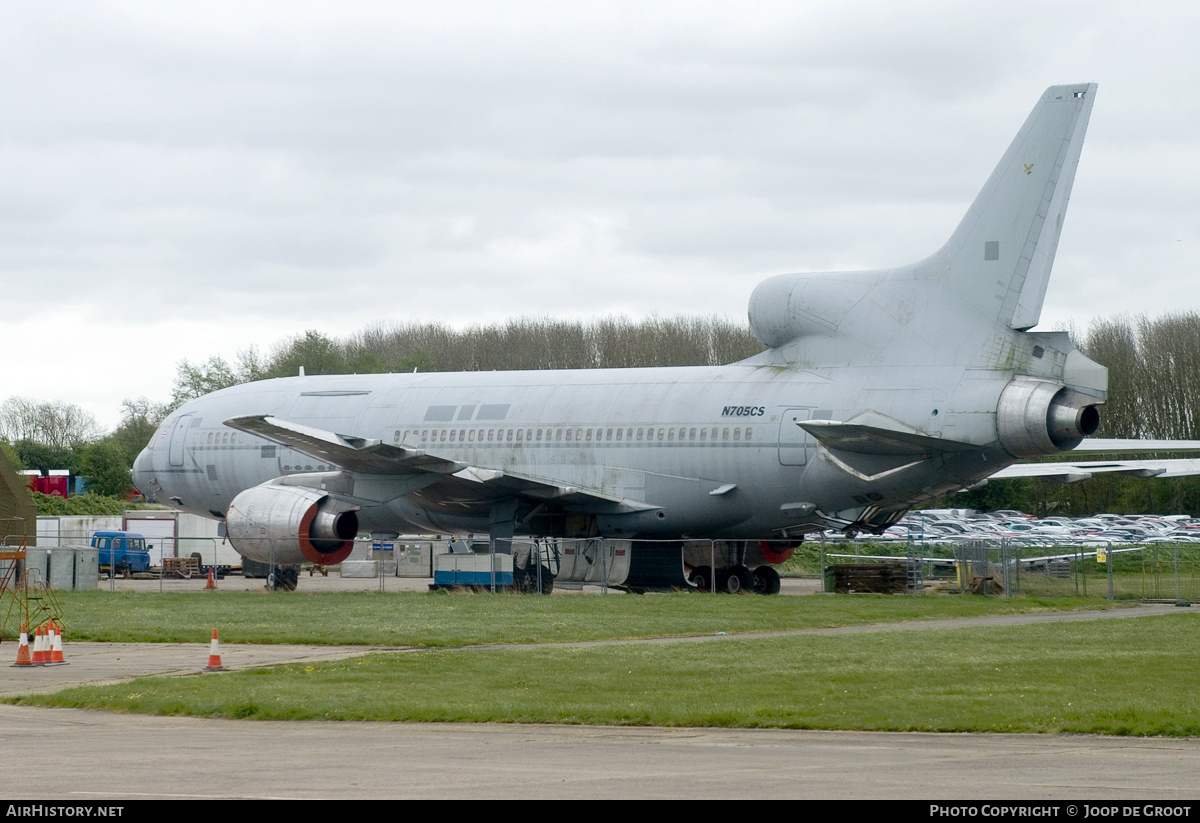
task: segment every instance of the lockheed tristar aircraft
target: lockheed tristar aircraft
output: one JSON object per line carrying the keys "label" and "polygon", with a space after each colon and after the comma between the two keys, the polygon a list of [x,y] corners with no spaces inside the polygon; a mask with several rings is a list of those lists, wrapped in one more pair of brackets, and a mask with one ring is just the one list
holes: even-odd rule
{"label": "lockheed tristar aircraft", "polygon": [[[359,532],[382,536],[430,532],[487,534],[498,552],[512,552],[514,537],[589,539],[622,545],[624,586],[685,585],[688,568],[694,584],[776,591],[780,580],[772,567],[808,532],[827,529],[878,534],[914,505],[979,483],[1020,459],[1072,450],[1097,429],[1108,371],[1075,349],[1065,333],[1029,331],[1038,322],[1095,93],[1095,84],[1052,86],[1041,97],[947,243],[927,258],[902,267],[870,271],[777,275],[759,284],[749,300],[749,326],[767,350],[744,361],[717,367],[289,377],[235,386],[190,402],[169,415],[134,465],[135,484],[152,499],[225,521],[229,541],[243,555],[263,562],[335,564],[346,558]],[[688,541],[715,541],[715,562],[688,558]]]}

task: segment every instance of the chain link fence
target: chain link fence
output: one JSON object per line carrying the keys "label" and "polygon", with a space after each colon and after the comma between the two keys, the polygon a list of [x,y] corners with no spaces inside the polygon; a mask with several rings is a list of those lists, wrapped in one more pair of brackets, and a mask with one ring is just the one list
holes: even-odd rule
{"label": "chain link fence", "polygon": [[[781,578],[809,578],[808,589],[832,592],[957,592],[1003,596],[1108,598],[1190,602],[1200,598],[1200,544],[1178,543],[1115,544],[1102,546],[1032,546],[1009,540],[944,542],[827,539],[818,535],[779,553],[756,541],[640,541],[605,539],[512,539],[495,551],[487,538],[407,536],[387,540],[357,539],[351,556],[338,566],[258,564],[244,559],[221,537],[160,538],[160,566],[135,580],[100,570],[100,588],[190,592],[207,586],[210,571],[216,588],[392,591],[461,586],[484,590],[536,592],[609,589],[779,593]],[[39,554],[50,554],[34,549],[28,565],[38,568]]]}
{"label": "chain link fence", "polygon": [[[1200,545],[1189,543],[1151,543],[1066,546],[1032,546],[1008,540],[972,540],[952,544],[914,541],[825,540],[818,537],[813,543],[825,581],[825,590],[873,591],[864,572],[854,573],[855,568],[883,567],[896,570],[889,580],[903,580],[903,590],[910,592],[942,591],[1007,596],[1052,597],[1056,596],[1174,601],[1194,601],[1200,594]],[[837,580],[862,580],[857,589]]]}

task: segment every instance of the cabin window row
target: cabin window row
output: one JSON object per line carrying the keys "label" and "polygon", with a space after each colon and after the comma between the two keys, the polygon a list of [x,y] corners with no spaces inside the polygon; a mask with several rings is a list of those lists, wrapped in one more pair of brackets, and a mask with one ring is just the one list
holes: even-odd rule
{"label": "cabin window row", "polygon": [[596,443],[635,442],[736,442],[753,440],[753,427],[714,427],[562,428],[494,429],[463,428],[396,430],[393,442],[400,443],[410,435],[418,435],[421,442],[478,443],[503,442],[564,443],[589,442]]}

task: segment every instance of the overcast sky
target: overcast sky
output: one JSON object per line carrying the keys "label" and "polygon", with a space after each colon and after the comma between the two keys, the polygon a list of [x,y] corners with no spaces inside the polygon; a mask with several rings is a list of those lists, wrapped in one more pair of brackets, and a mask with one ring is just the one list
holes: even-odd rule
{"label": "overcast sky", "polygon": [[931,253],[946,239],[1043,90],[1055,83],[1096,82],[1099,88],[1040,328],[1085,327],[1093,317],[1200,310],[1200,4],[1107,2],[527,2],[0,2],[0,256],[5,324],[0,362],[0,400],[13,395],[78,403],[112,428],[124,397],[169,400],[177,363],[273,345],[309,328],[338,338],[378,323],[438,320],[464,327],[523,316],[719,314],[743,321],[752,287],[773,273],[899,266]]}

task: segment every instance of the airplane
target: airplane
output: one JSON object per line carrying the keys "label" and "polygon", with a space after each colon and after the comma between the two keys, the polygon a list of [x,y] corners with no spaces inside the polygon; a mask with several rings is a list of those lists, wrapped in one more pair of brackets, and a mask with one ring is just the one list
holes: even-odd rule
{"label": "airplane", "polygon": [[1075,349],[1065,332],[1035,332],[1096,91],[1095,83],[1047,88],[944,247],[916,263],[882,270],[778,275],[759,283],[749,300],[749,326],[766,351],[725,366],[594,370],[298,376],[237,385],[191,401],[168,416],[134,464],[134,483],[148,498],[225,521],[227,537],[243,556],[264,562],[334,564],[346,559],[359,532],[381,537],[423,532],[487,534],[494,550],[528,571],[541,560],[518,556],[514,539],[598,541],[622,546],[621,584],[630,589],[671,586],[778,592],[776,565],[805,535],[825,529],[879,534],[915,505],[972,486],[1023,459],[1068,452],[1097,430],[1107,391],[1107,370]]}

